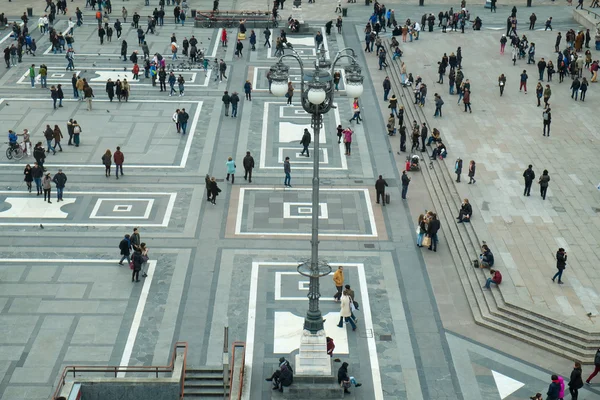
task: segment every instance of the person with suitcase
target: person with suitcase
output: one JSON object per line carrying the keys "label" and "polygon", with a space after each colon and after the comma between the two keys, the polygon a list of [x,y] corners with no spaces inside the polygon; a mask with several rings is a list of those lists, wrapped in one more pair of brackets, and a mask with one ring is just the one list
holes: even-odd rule
{"label": "person with suitcase", "polygon": [[377,197],[376,203],[380,205],[380,197],[381,199],[382,205],[385,206],[386,204],[386,198],[385,189],[388,185],[386,181],[382,178],[382,175],[379,175],[379,177],[375,184],[376,193]]}

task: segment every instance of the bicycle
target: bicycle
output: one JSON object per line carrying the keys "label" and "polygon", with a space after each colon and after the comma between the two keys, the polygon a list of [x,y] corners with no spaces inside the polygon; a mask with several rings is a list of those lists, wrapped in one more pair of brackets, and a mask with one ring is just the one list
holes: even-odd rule
{"label": "bicycle", "polygon": [[17,160],[21,160],[23,158],[25,151],[25,144],[23,143],[17,143],[15,147],[8,142],[4,142],[9,145],[6,151],[6,155],[7,159],[12,160],[13,158]]}

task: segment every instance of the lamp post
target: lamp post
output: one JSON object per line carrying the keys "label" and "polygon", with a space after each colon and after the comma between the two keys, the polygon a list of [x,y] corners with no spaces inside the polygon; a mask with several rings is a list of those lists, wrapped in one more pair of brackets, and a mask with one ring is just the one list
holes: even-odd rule
{"label": "lamp post", "polygon": [[289,77],[289,67],[283,63],[283,59],[287,57],[295,59],[300,66],[301,74],[301,94],[300,98],[303,109],[311,115],[311,126],[314,135],[312,194],[311,260],[300,264],[297,269],[301,275],[309,277],[309,291],[307,296],[309,300],[309,307],[304,322],[304,333],[301,341],[300,352],[296,360],[296,375],[331,375],[331,370],[330,358],[326,353],[326,340],[322,314],[319,308],[319,300],[320,296],[319,283],[320,277],[328,275],[331,271],[331,267],[324,261],[319,261],[318,254],[318,229],[320,205],[319,200],[319,187],[320,131],[323,125],[323,116],[333,107],[333,97],[335,90],[333,79],[336,64],[343,59],[350,59],[350,64],[345,67],[345,82],[347,95],[352,98],[359,97],[363,91],[361,70],[356,60],[354,50],[346,48],[337,53],[333,63],[326,59],[326,50],[321,46],[320,55],[314,64],[314,70],[305,71],[303,62],[299,55],[295,52],[281,56],[276,64],[271,67],[271,92],[277,96],[283,96],[287,93]]}

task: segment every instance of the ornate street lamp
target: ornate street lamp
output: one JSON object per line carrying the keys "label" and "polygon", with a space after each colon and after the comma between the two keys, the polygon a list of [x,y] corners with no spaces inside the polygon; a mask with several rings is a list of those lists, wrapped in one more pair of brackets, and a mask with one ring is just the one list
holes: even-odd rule
{"label": "ornate street lamp", "polygon": [[301,74],[301,103],[304,110],[311,115],[311,126],[314,135],[312,194],[311,261],[300,264],[297,269],[300,274],[309,277],[309,307],[304,322],[304,333],[301,340],[300,353],[296,359],[296,375],[318,376],[331,375],[330,357],[326,354],[326,338],[324,330],[323,319],[319,306],[320,293],[319,286],[319,278],[327,275],[331,272],[331,268],[326,262],[318,260],[318,227],[320,206],[319,201],[319,174],[320,142],[319,137],[323,122],[323,115],[333,108],[333,98],[335,91],[333,76],[336,64],[342,59],[350,59],[350,64],[345,67],[345,85],[347,95],[352,98],[359,97],[363,91],[363,77],[359,66],[356,60],[354,50],[346,48],[339,52],[332,63],[325,58],[326,51],[322,46],[319,57],[314,64],[314,70],[305,71],[303,62],[300,56],[295,52],[281,56],[276,64],[271,67],[271,91],[276,96],[283,96],[287,93],[289,78],[289,67],[281,61],[287,57],[295,59],[300,66]]}

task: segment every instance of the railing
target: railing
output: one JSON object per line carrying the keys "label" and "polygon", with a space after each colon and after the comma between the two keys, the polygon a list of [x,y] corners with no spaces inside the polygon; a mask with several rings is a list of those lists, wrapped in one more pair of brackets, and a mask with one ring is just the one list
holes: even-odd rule
{"label": "railing", "polygon": [[[241,360],[241,364],[239,368],[239,386],[237,389],[237,396],[232,398],[233,392],[233,385],[230,385],[229,398],[231,400],[240,400],[242,395],[244,380],[245,356],[246,346],[245,342],[236,341],[232,343],[231,362],[231,370],[232,374],[235,369],[236,362],[235,358],[236,352],[236,348],[241,348],[242,354]],[[232,378],[232,383],[234,381]]]}
{"label": "railing", "polygon": [[73,378],[76,378],[76,373],[94,372],[97,373],[114,373],[115,379],[119,373],[144,373],[155,372],[157,379],[160,372],[161,373],[169,373],[173,372],[178,349],[182,348],[184,349],[183,360],[183,374],[181,382],[181,392],[180,399],[183,399],[184,395],[184,389],[185,371],[187,359],[187,354],[188,346],[187,342],[176,342],[174,348],[170,363],[169,365],[165,366],[79,366],[66,366],[63,370],[54,393],[52,399],[57,399],[66,382],[67,377],[71,373],[73,374]]}
{"label": "railing", "polygon": [[591,9],[584,9],[582,6],[581,10],[586,12],[589,14],[587,15],[592,14],[594,15],[594,19],[598,19],[600,18],[600,14],[596,13],[592,11],[589,10]]}

